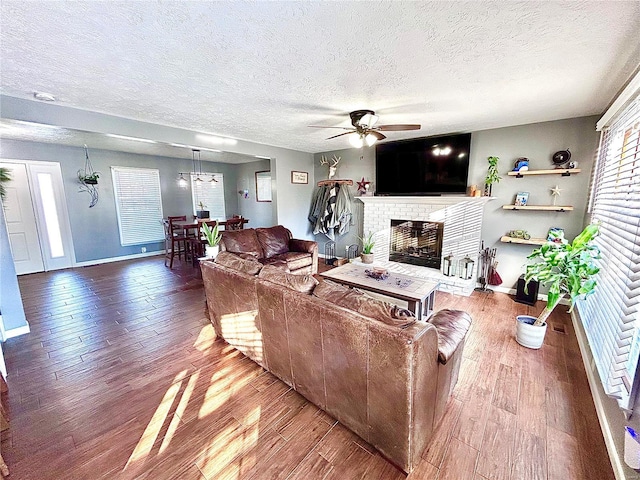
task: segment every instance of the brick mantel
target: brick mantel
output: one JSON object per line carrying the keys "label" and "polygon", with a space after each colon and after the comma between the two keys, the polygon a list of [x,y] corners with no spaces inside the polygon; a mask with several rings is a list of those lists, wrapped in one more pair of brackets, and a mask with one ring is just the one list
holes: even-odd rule
{"label": "brick mantel", "polygon": [[[389,262],[390,225],[391,220],[410,220],[440,222],[444,222],[443,243],[443,256],[451,254],[458,258],[469,257],[476,261],[480,247],[483,212],[485,204],[493,198],[489,197],[447,196],[407,197],[385,196],[368,196],[358,197],[364,204],[363,233],[373,232],[375,243],[374,251],[375,261],[387,265],[396,262]],[[453,277],[444,277],[435,269],[420,267],[403,266],[402,268],[421,269],[425,276],[431,277],[437,275],[443,289],[457,293],[469,295],[475,286],[475,280],[466,281]]]}

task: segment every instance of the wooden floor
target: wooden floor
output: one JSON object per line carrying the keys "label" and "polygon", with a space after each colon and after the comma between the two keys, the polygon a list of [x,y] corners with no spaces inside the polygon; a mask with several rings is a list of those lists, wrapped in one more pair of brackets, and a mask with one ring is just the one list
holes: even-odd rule
{"label": "wooden floor", "polygon": [[516,303],[504,294],[477,294],[467,299],[438,292],[436,306],[467,309],[475,320],[466,344],[459,382],[443,421],[420,465],[408,478],[383,459],[376,451],[279,381],[221,341],[212,341],[212,328],[204,316],[202,283],[189,268],[169,270],[158,257],[21,277],[20,284],[32,333],[5,342],[9,391],[1,396],[9,415],[10,429],[2,433],[2,453],[14,479],[109,479],[132,478],[167,479],[362,479],[507,479],[608,480],[613,478],[569,316],[559,311],[552,317],[544,347],[539,352],[518,346],[513,338],[514,315],[539,311]]}

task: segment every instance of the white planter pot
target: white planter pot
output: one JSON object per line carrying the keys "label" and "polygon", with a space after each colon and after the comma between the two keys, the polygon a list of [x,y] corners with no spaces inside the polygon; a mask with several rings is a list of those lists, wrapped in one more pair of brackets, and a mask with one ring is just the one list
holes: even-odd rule
{"label": "white planter pot", "polygon": [[534,326],[533,324],[537,319],[536,317],[525,315],[520,315],[516,317],[516,341],[521,345],[533,349],[538,349],[542,347],[547,327],[546,323],[541,326]]}
{"label": "white planter pot", "polygon": [[361,254],[361,260],[363,264],[372,264],[374,261],[374,254],[363,254],[365,253]]}
{"label": "white planter pot", "polygon": [[219,245],[213,246],[206,245],[205,250],[205,254],[206,258],[215,259],[219,252]]}

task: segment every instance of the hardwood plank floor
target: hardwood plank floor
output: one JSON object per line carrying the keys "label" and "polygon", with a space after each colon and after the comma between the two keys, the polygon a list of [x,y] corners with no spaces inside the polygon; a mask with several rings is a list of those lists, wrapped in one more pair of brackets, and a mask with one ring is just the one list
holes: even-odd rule
{"label": "hardwood plank floor", "polygon": [[1,432],[1,451],[14,479],[272,479],[457,479],[614,480],[568,314],[558,308],[549,321],[561,329],[548,328],[545,346],[537,352],[518,346],[513,337],[515,314],[537,314],[543,306],[529,307],[515,303],[508,295],[475,293],[468,299],[438,292],[435,307],[469,310],[474,321],[466,343],[459,380],[444,418],[420,464],[408,477],[380,456],[377,451],[260,367],[223,342],[213,340],[212,327],[205,316],[202,282],[190,267],[165,268],[159,257],[19,277],[31,334],[8,340],[4,346],[9,389],[1,395],[11,427]]}

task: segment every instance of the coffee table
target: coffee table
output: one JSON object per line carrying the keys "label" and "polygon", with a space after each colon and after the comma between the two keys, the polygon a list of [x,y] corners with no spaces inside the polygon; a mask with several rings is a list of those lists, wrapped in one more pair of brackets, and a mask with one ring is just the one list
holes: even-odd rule
{"label": "coffee table", "polygon": [[409,309],[415,314],[418,321],[428,317],[433,310],[435,298],[435,293],[439,283],[398,273],[389,272],[389,276],[384,280],[377,280],[366,275],[365,270],[372,268],[359,264],[350,263],[319,274],[323,277],[344,285],[354,287],[384,295],[389,297],[407,301]]}

